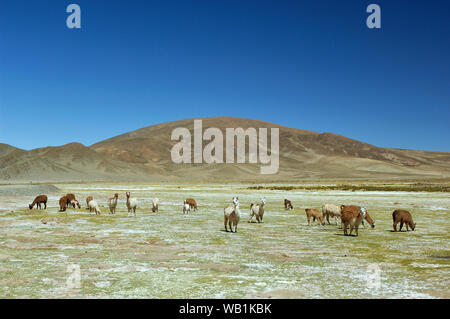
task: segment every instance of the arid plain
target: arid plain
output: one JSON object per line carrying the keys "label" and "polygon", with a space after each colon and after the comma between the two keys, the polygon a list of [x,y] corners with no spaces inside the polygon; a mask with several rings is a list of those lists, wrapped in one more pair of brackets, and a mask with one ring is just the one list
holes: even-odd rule
{"label": "arid plain", "polygon": [[[251,189],[255,184],[235,183],[221,184],[77,183],[50,185],[3,186],[0,213],[0,295],[7,298],[118,298],[250,298],[254,297],[273,298],[449,298],[450,250],[449,222],[450,202],[448,192],[412,191],[291,190],[282,190],[286,185],[262,184],[259,190]],[[347,236],[335,225],[307,225],[304,208],[313,207],[318,208],[325,203],[364,205],[376,222],[375,229],[361,228],[359,237]],[[237,233],[226,233],[223,227],[223,208],[230,203],[232,196],[239,196],[242,216]],[[396,207],[410,210],[417,225],[414,232],[392,232],[392,212]],[[256,202],[263,196],[268,200],[263,224],[247,223],[250,202]],[[83,208],[58,212],[58,198],[69,192],[75,193]],[[27,206],[35,198],[31,194],[40,190],[49,193],[49,207],[45,210],[29,210]],[[126,190],[140,201],[136,217],[128,216],[125,204]],[[102,215],[89,214],[84,199],[89,195],[94,196],[101,206]],[[200,210],[182,215],[182,200],[194,196]],[[108,215],[107,200],[115,191],[120,194],[117,215]],[[73,265],[80,268],[80,285],[73,288],[68,283]],[[161,198],[160,212],[151,213],[151,199],[155,197]],[[283,206],[284,197],[292,201],[295,209],[286,211]],[[374,269],[379,269],[379,285],[373,285]],[[439,185],[449,188],[448,182]]]}

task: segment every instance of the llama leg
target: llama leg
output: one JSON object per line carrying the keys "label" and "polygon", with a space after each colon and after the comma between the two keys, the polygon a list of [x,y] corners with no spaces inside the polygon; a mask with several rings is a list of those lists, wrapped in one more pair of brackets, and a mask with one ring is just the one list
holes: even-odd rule
{"label": "llama leg", "polygon": [[227,227],[227,220],[228,219],[224,218],[224,223],[225,231],[228,232]]}
{"label": "llama leg", "polygon": [[405,223],[406,229],[406,231],[409,231],[409,227],[408,223]]}
{"label": "llama leg", "polygon": [[47,207],[47,202],[44,202],[44,206],[45,204],[44,209],[48,208]]}
{"label": "llama leg", "polygon": [[326,219],[328,223],[329,224],[330,224],[329,217],[328,213],[327,215],[326,213]]}
{"label": "llama leg", "polygon": [[310,217],[308,214],[307,217],[308,226],[310,226]]}
{"label": "llama leg", "polygon": [[400,231],[401,231],[404,223],[402,222],[400,222]]}
{"label": "llama leg", "polygon": [[358,236],[358,226],[355,227],[356,236]]}
{"label": "llama leg", "polygon": [[393,223],[393,228],[396,233],[397,230],[397,223],[395,220]]}

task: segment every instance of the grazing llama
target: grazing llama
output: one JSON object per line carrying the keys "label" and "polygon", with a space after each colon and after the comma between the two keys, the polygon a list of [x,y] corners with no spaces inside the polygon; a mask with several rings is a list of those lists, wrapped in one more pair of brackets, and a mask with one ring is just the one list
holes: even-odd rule
{"label": "grazing llama", "polygon": [[72,208],[75,208],[77,206],[80,210],[81,206],[78,201],[79,200],[74,199],[76,200],[72,200],[71,202]]}
{"label": "grazing llama", "polygon": [[356,233],[356,236],[358,236],[358,229],[363,220],[366,219],[370,223],[372,228],[375,228],[375,223],[369,215],[367,211],[364,207],[349,205],[351,206],[343,206],[341,214],[341,219],[344,231],[344,235],[348,235],[347,230],[350,226],[350,236],[354,228]]}
{"label": "grazing llama", "polygon": [[118,193],[115,193],[114,197],[108,199],[108,204],[110,212],[110,214],[115,214],[117,204],[118,200]]}
{"label": "grazing llama", "polygon": [[191,206],[189,207],[194,209],[195,212],[198,209],[197,204],[195,200],[196,199],[191,198],[187,198],[186,200],[186,204],[187,203]]}
{"label": "grazing llama", "polygon": [[152,198],[152,212],[159,212],[159,200],[158,198],[154,198],[153,200]]}
{"label": "grazing llama", "polygon": [[338,225],[338,222],[341,216],[341,213],[342,207],[345,205],[339,206],[332,204],[325,204],[323,205],[322,206],[322,212],[323,216],[327,221],[329,225],[330,223],[329,219],[330,217],[335,218],[336,225]]}
{"label": "grazing llama", "polygon": [[293,206],[290,200],[286,199],[284,199],[284,204],[285,210],[293,209]]}
{"label": "grazing llama", "polygon": [[238,197],[233,197],[232,201],[232,205],[224,208],[224,221],[225,231],[228,232],[227,225],[227,223],[229,227],[231,232],[233,232],[233,225],[234,227],[234,232],[237,232],[237,226],[240,220],[240,216],[239,203]]}
{"label": "grazing llama", "polygon": [[190,210],[191,209],[191,205],[186,201],[188,200],[184,200],[183,205],[183,214],[187,214]]}
{"label": "grazing llama", "polygon": [[326,225],[325,224],[322,212],[321,212],[317,209],[306,208],[305,210],[307,218],[308,226],[312,225],[310,220],[312,217],[313,221],[312,220],[313,224],[316,220],[317,218],[317,222],[322,225]]}
{"label": "grazing llama", "polygon": [[60,198],[59,201],[60,210],[61,212],[66,211],[67,203],[67,198],[68,197],[64,196]]}
{"label": "grazing llama", "polygon": [[76,200],[75,195],[71,193],[70,194],[66,194],[66,196],[65,196],[67,200],[66,206],[69,207],[71,205],[72,205],[74,209],[75,207],[75,203],[72,201]]}
{"label": "grazing llama", "polygon": [[138,203],[138,201],[134,198],[130,198],[130,192],[126,192],[127,201],[126,202],[127,207],[128,211],[128,214],[130,214],[130,212],[133,212],[135,217],[136,215],[136,210]]}
{"label": "grazing llama", "polygon": [[91,200],[89,203],[89,212],[95,211],[96,215],[98,214],[99,216],[101,213],[98,203],[94,200]]}
{"label": "grazing llama", "polygon": [[255,216],[257,221],[259,223],[263,222],[264,208],[264,207],[266,203],[265,198],[262,198],[260,204],[255,204],[251,203],[250,206],[250,217],[248,222],[250,223],[252,220],[253,216]]}
{"label": "grazing llama", "polygon": [[392,215],[393,217],[393,228],[396,233],[397,229],[397,224],[400,223],[400,232],[402,229],[404,223],[406,226],[406,231],[409,231],[408,226],[413,232],[415,229],[416,225],[413,221],[412,217],[409,211],[398,209],[400,210],[395,210]]}
{"label": "grazing llama", "polygon": [[35,204],[37,209],[41,209],[41,204],[44,204],[44,209],[46,209],[47,199],[48,201],[48,199],[46,195],[38,195],[30,205],[29,203],[29,209],[32,209]]}
{"label": "grazing llama", "polygon": [[92,199],[93,201],[93,196],[88,196],[86,199],[87,210],[88,208],[89,210],[89,203]]}

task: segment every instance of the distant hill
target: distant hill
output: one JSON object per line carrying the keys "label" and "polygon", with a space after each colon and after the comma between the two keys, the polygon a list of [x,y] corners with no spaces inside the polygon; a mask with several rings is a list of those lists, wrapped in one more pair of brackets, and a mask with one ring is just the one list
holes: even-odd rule
{"label": "distant hill", "polygon": [[190,119],[157,124],[126,133],[97,143],[89,147],[76,143],[72,143],[58,147],[48,147],[25,151],[0,143],[0,180],[68,181],[85,180],[143,180],[230,180],[234,181],[257,180],[286,180],[355,178],[368,179],[427,178],[450,176],[450,153],[381,148],[332,133],[321,133],[291,128],[257,120],[227,117],[203,118],[203,129],[214,127],[221,129],[224,134],[226,128],[269,128],[278,127],[280,131],[280,168],[278,173],[273,175],[259,175],[259,164],[176,164],[171,161],[170,150],[177,142],[170,140],[172,130],[178,127],[188,128],[193,136],[194,119]]}

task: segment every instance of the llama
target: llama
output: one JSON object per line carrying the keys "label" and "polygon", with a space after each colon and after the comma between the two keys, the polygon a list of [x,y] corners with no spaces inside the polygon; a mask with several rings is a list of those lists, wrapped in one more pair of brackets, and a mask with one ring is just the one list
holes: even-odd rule
{"label": "llama", "polygon": [[197,204],[195,200],[196,199],[191,198],[187,198],[186,200],[186,204],[187,202],[190,206],[192,208],[196,211],[198,209]]}
{"label": "llama", "polygon": [[233,225],[235,234],[237,231],[237,226],[240,220],[239,200],[238,197],[233,197],[232,201],[232,205],[224,208],[224,221],[225,231],[228,232],[227,225],[227,223],[229,227],[231,232],[233,232]]}
{"label": "llama", "polygon": [[99,216],[101,213],[98,203],[94,200],[91,200],[89,203],[89,212],[95,211],[96,215],[98,214]]}
{"label": "llama", "polygon": [[396,233],[397,229],[397,224],[400,223],[400,227],[399,231],[401,231],[404,223],[406,226],[406,231],[409,231],[408,226],[413,232],[415,229],[416,225],[413,221],[412,217],[409,211],[398,209],[400,210],[395,210],[392,215],[393,217],[393,228]]}
{"label": "llama", "polygon": [[75,203],[71,203],[76,199],[74,194],[70,193],[71,194],[66,194],[67,203],[66,206],[69,206],[72,205],[74,209],[75,207]]}
{"label": "llama", "polygon": [[153,200],[152,198],[152,212],[159,212],[159,200],[158,198],[154,198]]}
{"label": "llama", "polygon": [[322,212],[323,216],[327,221],[329,225],[330,223],[329,218],[331,217],[333,218],[334,216],[335,220],[337,226],[338,224],[338,222],[341,216],[341,210],[344,205],[340,206],[339,206],[332,204],[325,204],[323,205],[322,206]]}
{"label": "llama", "polygon": [[284,199],[284,204],[285,210],[293,209],[293,206],[290,200],[286,199]]}
{"label": "llama", "polygon": [[93,201],[93,196],[88,196],[86,199],[87,210],[88,208],[89,210],[89,203],[92,199]]}
{"label": "llama", "polygon": [[137,199],[133,198],[130,198],[130,192],[126,192],[126,195],[127,199],[126,203],[128,210],[128,214],[130,214],[130,212],[133,212],[135,217],[136,215],[136,210],[138,203]]}
{"label": "llama", "polygon": [[325,223],[322,212],[321,212],[317,209],[306,208],[305,210],[307,218],[308,226],[312,225],[311,224],[310,222],[311,216],[313,219],[313,223],[317,220],[318,223],[322,225],[325,225]]}
{"label": "llama", "polygon": [[190,210],[191,209],[191,205],[186,201],[188,200],[184,200],[183,205],[183,214],[187,214]]}
{"label": "llama", "polygon": [[350,225],[350,236],[354,228],[356,233],[356,236],[358,236],[358,229],[363,220],[366,219],[371,225],[373,229],[375,227],[375,223],[369,215],[367,211],[364,207],[349,205],[351,206],[343,206],[341,214],[341,219],[344,231],[344,235],[348,235],[347,229]]}
{"label": "llama", "polygon": [[64,196],[59,199],[60,212],[66,211],[67,205],[67,198],[68,197]]}
{"label": "llama", "polygon": [[71,204],[73,208],[78,207],[80,210],[81,206],[78,201],[79,200],[74,199],[76,200],[73,200],[69,203]]}
{"label": "llama", "polygon": [[35,204],[37,209],[41,209],[41,204],[44,204],[44,209],[46,209],[47,205],[48,197],[45,195],[38,195],[30,205],[29,203],[29,209],[32,210]]}
{"label": "llama", "polygon": [[117,204],[118,200],[118,193],[115,193],[114,197],[108,199],[108,204],[110,212],[110,214],[115,214]]}
{"label": "llama", "polygon": [[251,203],[250,206],[250,217],[248,222],[250,223],[252,220],[253,216],[256,216],[256,219],[258,222],[259,223],[263,222],[264,208],[266,202],[264,198],[262,198],[260,204],[255,204]]}

